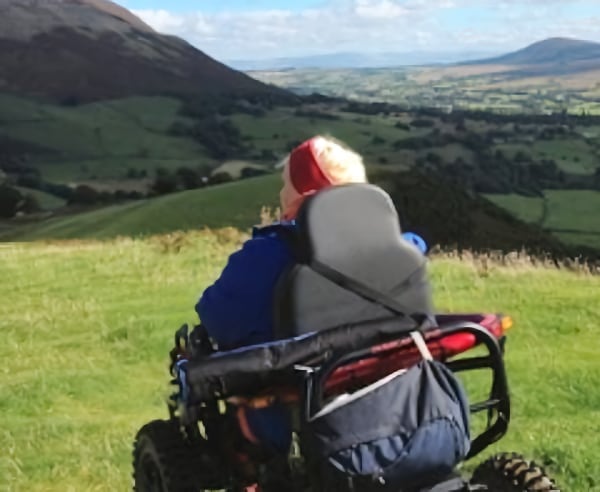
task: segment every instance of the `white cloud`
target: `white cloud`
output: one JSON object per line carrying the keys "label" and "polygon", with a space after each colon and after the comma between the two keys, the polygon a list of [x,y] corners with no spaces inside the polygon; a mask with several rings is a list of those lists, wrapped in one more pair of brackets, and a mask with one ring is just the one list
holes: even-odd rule
{"label": "white cloud", "polygon": [[[571,2],[563,0],[404,0],[331,0],[320,7],[297,12],[282,10],[224,11],[210,14],[199,12],[179,14],[163,10],[139,10],[134,12],[158,31],[180,36],[214,57],[225,60],[263,58],[349,51],[376,52],[402,52],[419,50],[442,51],[483,50],[489,49],[503,51],[517,48],[545,37],[568,36],[600,40],[596,22],[589,18],[579,20],[557,15],[558,10],[565,12]],[[462,12],[472,6],[489,8],[490,22],[468,26],[447,18],[446,14],[457,8]]]}
{"label": "white cloud", "polygon": [[354,6],[354,10],[357,16],[368,19],[390,19],[402,17],[410,14],[410,10],[402,5],[390,0],[384,0],[375,2],[367,0],[357,0]]}

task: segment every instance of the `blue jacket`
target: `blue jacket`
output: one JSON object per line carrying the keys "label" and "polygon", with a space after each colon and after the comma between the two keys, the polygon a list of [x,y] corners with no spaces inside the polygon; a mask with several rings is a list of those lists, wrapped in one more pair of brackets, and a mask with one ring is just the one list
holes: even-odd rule
{"label": "blue jacket", "polygon": [[224,350],[271,341],[273,336],[273,299],[275,286],[281,274],[294,260],[287,244],[277,231],[284,227],[294,227],[293,223],[286,223],[253,230],[253,238],[248,240],[240,250],[231,255],[226,266],[218,280],[205,290],[196,306],[196,311],[209,334],[218,344],[220,349]]}
{"label": "blue jacket", "polygon": [[[293,257],[288,245],[281,235],[281,227],[294,227],[294,223],[285,223],[254,230],[252,238],[244,244],[240,250],[231,255],[226,266],[218,280],[204,291],[196,306],[196,310],[209,335],[218,343],[220,351],[273,341],[273,300],[276,283],[285,269],[293,263]],[[288,415],[281,406],[276,405],[267,409],[248,411],[246,414],[250,428],[260,441],[284,452],[289,448],[291,437],[291,429]],[[403,237],[422,249],[424,245],[417,242],[422,239],[407,232]]]}
{"label": "blue jacket", "polygon": [[[196,306],[196,310],[209,335],[218,343],[220,350],[232,349],[242,346],[270,342],[273,338],[273,300],[276,283],[283,272],[293,261],[292,255],[286,242],[278,233],[281,227],[293,227],[292,222],[254,230],[252,239],[246,242],[241,249],[231,255],[227,264],[219,279],[205,290]],[[250,429],[263,444],[283,453],[287,452],[291,443],[291,426],[290,417],[283,406],[277,404],[271,407],[259,410],[247,410],[246,415]]]}

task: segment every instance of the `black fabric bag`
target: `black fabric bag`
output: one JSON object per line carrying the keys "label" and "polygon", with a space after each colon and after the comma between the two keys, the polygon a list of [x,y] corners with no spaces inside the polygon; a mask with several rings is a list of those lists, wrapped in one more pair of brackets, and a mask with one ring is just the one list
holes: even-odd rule
{"label": "black fabric bag", "polygon": [[306,428],[313,452],[329,467],[332,473],[355,479],[359,483],[381,484],[385,486],[409,488],[431,479],[447,477],[468,452],[470,443],[469,424],[469,409],[465,393],[453,373],[443,364],[433,360],[420,333],[413,331],[412,336],[424,357],[422,361],[408,370],[397,372],[352,394],[341,395],[323,406],[316,414],[307,416]]}

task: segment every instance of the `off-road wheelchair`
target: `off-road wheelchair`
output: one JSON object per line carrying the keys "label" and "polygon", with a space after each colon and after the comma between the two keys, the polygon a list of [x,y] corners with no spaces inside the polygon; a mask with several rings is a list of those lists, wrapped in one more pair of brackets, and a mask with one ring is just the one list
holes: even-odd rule
{"label": "off-road wheelchair", "polygon": [[[469,478],[460,473],[460,466],[506,435],[510,418],[510,400],[503,358],[510,318],[495,314],[439,315],[433,311],[424,255],[401,237],[398,215],[388,195],[372,185],[352,185],[320,191],[302,206],[295,230],[286,237],[297,261],[281,278],[274,303],[274,342],[220,352],[201,325],[190,331],[186,325],[176,333],[170,368],[175,391],[168,401],[169,419],[150,422],[138,431],[133,450],[134,491],[182,492],[223,490],[342,492],[357,491],[426,492],[559,490],[540,467],[514,453],[496,454],[478,466]],[[276,402],[287,407],[293,422],[293,443],[287,455],[272,453],[245,439],[236,417],[238,408],[264,408]],[[492,373],[488,398],[470,403],[457,374],[484,369]],[[472,437],[471,415],[484,414],[487,422],[481,432]]]}

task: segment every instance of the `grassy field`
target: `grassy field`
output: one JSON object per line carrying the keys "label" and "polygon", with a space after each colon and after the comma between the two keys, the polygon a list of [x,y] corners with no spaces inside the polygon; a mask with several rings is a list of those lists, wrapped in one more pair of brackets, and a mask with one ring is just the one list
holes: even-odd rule
{"label": "grassy field", "polygon": [[588,191],[580,191],[554,190],[545,192],[548,208],[547,217],[543,226],[555,234],[564,241],[575,244],[586,244],[600,249],[600,192]]}
{"label": "grassy field", "polygon": [[30,195],[34,197],[37,201],[41,208],[45,210],[50,210],[59,208],[65,205],[66,201],[65,200],[48,193],[43,192],[38,190],[20,187],[16,188],[24,195]]}
{"label": "grassy field", "polygon": [[[134,433],[146,421],[167,416],[163,398],[167,391],[167,361],[173,332],[182,322],[195,322],[193,306],[201,290],[213,280],[244,236],[230,229],[141,240],[122,239],[105,242],[70,242],[11,244],[0,246],[0,277],[11,281],[0,283],[0,327],[5,341],[0,347],[3,368],[0,372],[0,405],[3,423],[0,433],[0,489],[13,492],[130,491],[130,453]],[[508,436],[483,456],[499,450],[517,450],[546,464],[563,490],[573,492],[600,491],[600,447],[593,425],[600,420],[600,365],[597,355],[597,321],[600,316],[600,278],[527,266],[482,268],[470,260],[434,258],[430,266],[438,311],[478,311],[510,313],[517,322],[508,343],[507,364],[512,390],[514,416]]]}
{"label": "grassy field", "polygon": [[501,207],[506,209],[520,219],[524,221],[538,224],[551,232],[567,243],[585,245],[600,248],[600,192],[585,190],[545,190],[544,198],[530,197],[525,197],[517,195],[486,195],[486,197]]}
{"label": "grassy field", "polygon": [[581,191],[554,190],[544,192],[549,204],[548,217],[543,226],[554,230],[567,229],[581,231],[597,232],[600,233],[600,192],[590,191]]}
{"label": "grassy field", "polygon": [[41,169],[45,179],[62,182],[93,177],[102,178],[122,178],[129,168],[152,171],[157,167],[175,168],[186,165],[196,165],[208,160],[202,148],[189,139],[176,138],[168,135],[168,129],[175,121],[186,121],[177,114],[181,103],[175,99],[138,97],[82,105],[77,107],[63,107],[0,94],[0,134],[9,137],[40,146],[54,152],[54,156],[31,160],[32,164]]}
{"label": "grassy field", "polygon": [[[555,140],[551,141],[537,141],[532,144],[522,143],[501,144],[496,146],[496,149],[503,151],[506,155],[512,158],[518,152],[524,152],[539,160],[551,159],[555,161],[559,168],[569,173],[589,175],[593,174],[598,167],[600,161],[598,157],[595,153],[595,148],[589,143],[583,140],[570,138],[572,139]],[[587,131],[582,128],[581,132]]]}
{"label": "grassy field", "polygon": [[533,197],[526,197],[514,194],[508,195],[485,195],[485,197],[493,202],[497,205],[507,210],[520,219],[529,223],[539,223],[543,220],[544,208],[544,202],[543,198]]}

